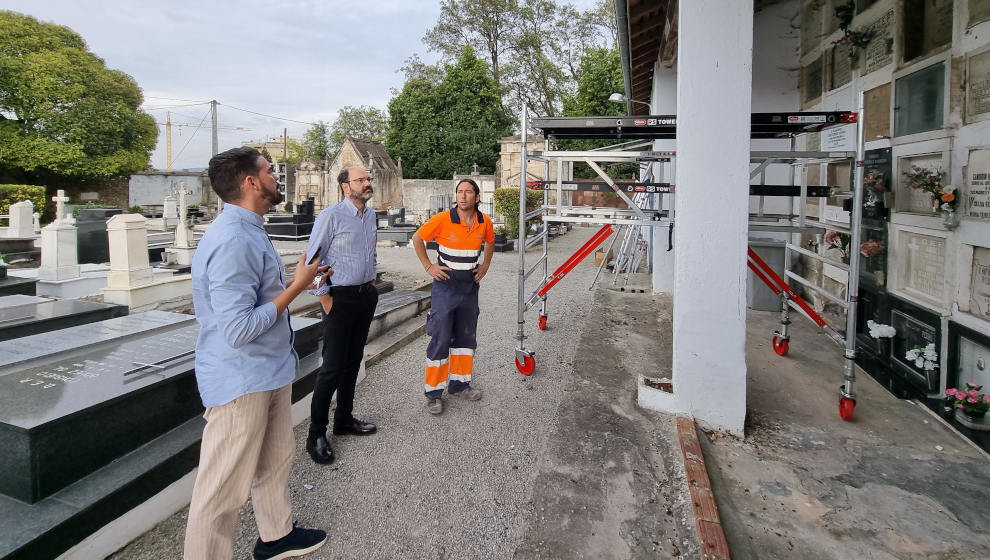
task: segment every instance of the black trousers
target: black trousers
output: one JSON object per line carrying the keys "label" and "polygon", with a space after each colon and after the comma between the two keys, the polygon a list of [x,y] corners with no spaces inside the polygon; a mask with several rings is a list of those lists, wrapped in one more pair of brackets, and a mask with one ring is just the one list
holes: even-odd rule
{"label": "black trousers", "polygon": [[332,287],[333,303],[330,313],[323,316],[323,362],[316,381],[311,406],[311,421],[309,432],[312,437],[324,435],[329,424],[329,410],[333,393],[337,392],[337,402],[334,418],[335,426],[351,422],[356,381],[364,355],[364,349],[379,297],[376,288],[369,283],[358,286]]}

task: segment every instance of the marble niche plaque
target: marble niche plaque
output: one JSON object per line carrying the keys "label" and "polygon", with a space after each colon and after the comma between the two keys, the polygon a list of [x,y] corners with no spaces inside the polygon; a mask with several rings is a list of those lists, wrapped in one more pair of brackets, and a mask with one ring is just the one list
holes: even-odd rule
{"label": "marble niche plaque", "polygon": [[850,82],[852,75],[852,58],[855,54],[851,45],[842,44],[838,44],[831,50],[830,65],[830,89],[836,89]]}
{"label": "marble niche plaque", "polygon": [[[898,161],[898,176],[896,181],[897,189],[895,199],[895,207],[897,212],[908,212],[926,214],[934,214],[932,198],[928,193],[920,189],[915,189],[908,186],[905,173],[911,172],[914,166],[931,170],[940,171],[945,168],[940,154],[928,154],[901,158]],[[943,174],[943,181],[946,179]]]}
{"label": "marble niche plaque", "polygon": [[944,280],[946,243],[945,239],[906,231],[901,231],[901,247],[904,252],[906,265],[905,276],[902,282],[903,289],[922,295],[925,299],[941,302],[944,296],[945,284]]}
{"label": "marble niche plaque", "polygon": [[968,67],[966,85],[966,121],[971,121],[990,113],[990,50],[968,57]]}
{"label": "marble niche plaque", "polygon": [[966,216],[982,220],[990,220],[990,150],[971,150],[967,170]]}
{"label": "marble niche plaque", "polygon": [[886,12],[876,20],[866,26],[865,31],[873,32],[874,36],[865,48],[861,55],[862,76],[868,74],[887,66],[893,62],[893,54],[891,34],[893,19],[893,10]]}
{"label": "marble niche plaque", "polygon": [[890,137],[891,133],[890,119],[891,97],[891,84],[887,83],[864,92],[864,134],[867,141]]}
{"label": "marble niche plaque", "polygon": [[963,386],[964,383],[968,382],[983,386],[985,390],[990,387],[990,347],[970,339],[965,336],[960,336],[957,355],[959,378],[957,386]]}
{"label": "marble niche plaque", "polygon": [[975,247],[973,251],[973,259],[971,275],[970,298],[970,312],[982,319],[990,321],[990,248]]}

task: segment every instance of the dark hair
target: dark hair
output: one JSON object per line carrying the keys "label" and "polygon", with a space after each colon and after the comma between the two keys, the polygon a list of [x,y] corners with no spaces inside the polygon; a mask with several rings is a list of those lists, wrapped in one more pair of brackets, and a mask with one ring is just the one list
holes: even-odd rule
{"label": "dark hair", "polygon": [[257,149],[249,147],[237,147],[213,156],[209,162],[208,175],[213,189],[221,200],[225,202],[233,202],[241,199],[241,184],[247,176],[256,174],[260,171],[257,160],[261,154]]}
{"label": "dark hair", "polygon": [[341,170],[337,177],[337,181],[339,186],[349,181],[349,168],[345,168]]}
{"label": "dark hair", "polygon": [[[480,197],[481,191],[480,187],[478,185],[474,180],[465,178],[458,181],[455,187],[455,196],[458,188],[460,184],[466,183],[470,184],[473,188],[476,195]],[[475,205],[475,210],[478,211],[480,203],[480,199]]]}

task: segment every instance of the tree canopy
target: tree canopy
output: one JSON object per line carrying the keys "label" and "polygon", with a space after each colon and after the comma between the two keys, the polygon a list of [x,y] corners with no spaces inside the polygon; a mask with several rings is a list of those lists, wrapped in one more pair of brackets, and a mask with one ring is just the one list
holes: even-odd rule
{"label": "tree canopy", "polygon": [[512,120],[503,108],[500,96],[488,68],[475,54],[473,48],[468,45],[463,48],[457,64],[445,66],[443,79],[437,84],[423,78],[414,78],[407,81],[403,89],[389,104],[389,125],[386,143],[390,156],[402,158],[404,176],[410,178],[445,178],[457,173],[468,173],[475,163],[483,173],[493,173],[499,154],[499,139],[509,134]]}
{"label": "tree canopy", "polygon": [[347,137],[366,140],[384,141],[388,127],[388,116],[386,112],[373,106],[345,106],[339,110],[337,118],[332,124],[329,131],[328,137],[331,154],[336,154]]}
{"label": "tree canopy", "polygon": [[465,45],[477,45],[506,106],[517,112],[524,106],[542,116],[560,115],[564,97],[575,94],[581,71],[580,60],[587,48],[615,48],[617,33],[615,25],[614,6],[612,0],[599,0],[594,8],[582,11],[568,4],[560,4],[555,0],[446,0],[442,3],[440,18],[422,39],[430,50],[437,52],[448,62],[459,56]]}
{"label": "tree canopy", "polygon": [[28,179],[47,176],[58,176],[84,179],[123,175],[149,168],[151,152],[157,142],[157,129],[153,118],[139,109],[143,95],[133,79],[125,73],[107,68],[103,60],[88,51],[84,40],[69,28],[39,21],[31,17],[8,11],[0,11],[0,171]]}

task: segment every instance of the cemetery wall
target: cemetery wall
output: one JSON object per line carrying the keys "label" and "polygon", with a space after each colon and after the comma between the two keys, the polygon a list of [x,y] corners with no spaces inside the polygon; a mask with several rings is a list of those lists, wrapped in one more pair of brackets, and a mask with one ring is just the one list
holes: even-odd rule
{"label": "cemetery wall", "polygon": [[[152,208],[164,205],[165,196],[176,193],[180,183],[184,182],[191,193],[187,199],[190,205],[209,205],[211,201],[209,196],[213,194],[209,184],[209,180],[205,172],[156,172],[134,173],[129,179],[129,192],[125,208],[137,205]],[[215,195],[212,201],[215,205]]]}
{"label": "cemetery wall", "polygon": [[51,186],[47,188],[47,216],[54,217],[54,204],[50,199],[54,196],[57,189],[64,189],[72,204],[85,204],[89,203],[117,207],[126,211],[129,206],[129,177],[110,177],[83,184]]}
{"label": "cemetery wall", "polygon": [[[836,0],[801,0],[790,3],[800,5],[800,108],[810,111],[855,109],[862,93],[865,107],[861,120],[866,139],[866,173],[881,172],[885,185],[874,203],[864,208],[863,239],[877,241],[885,247],[879,256],[859,257],[859,248],[849,248],[850,257],[861,259],[860,294],[864,317],[887,325],[896,322],[904,327],[885,350],[876,350],[875,366],[904,381],[909,395],[911,390],[932,397],[963,382],[960,376],[983,376],[976,381],[990,383],[990,373],[960,367],[990,353],[990,342],[971,333],[990,333],[990,141],[990,27],[985,2],[973,0],[857,0],[853,18],[845,32],[834,8],[847,3]],[[955,186],[957,226],[934,208],[930,195],[909,187],[907,176],[917,166],[943,175],[943,185]],[[902,359],[903,349],[934,342],[939,357],[933,382],[927,382],[924,373]],[[799,139],[798,149],[851,148],[854,144],[854,126]],[[824,164],[809,170],[809,177],[830,184],[850,176],[847,164]],[[813,212],[838,225],[849,223],[839,199],[826,199]],[[832,275],[830,281],[843,285],[842,275]]]}
{"label": "cemetery wall", "polygon": [[435,179],[403,179],[401,185],[402,195],[406,209],[407,219],[411,213],[424,218],[429,217],[430,207],[430,197],[448,195],[453,197],[455,184],[453,180]]}

